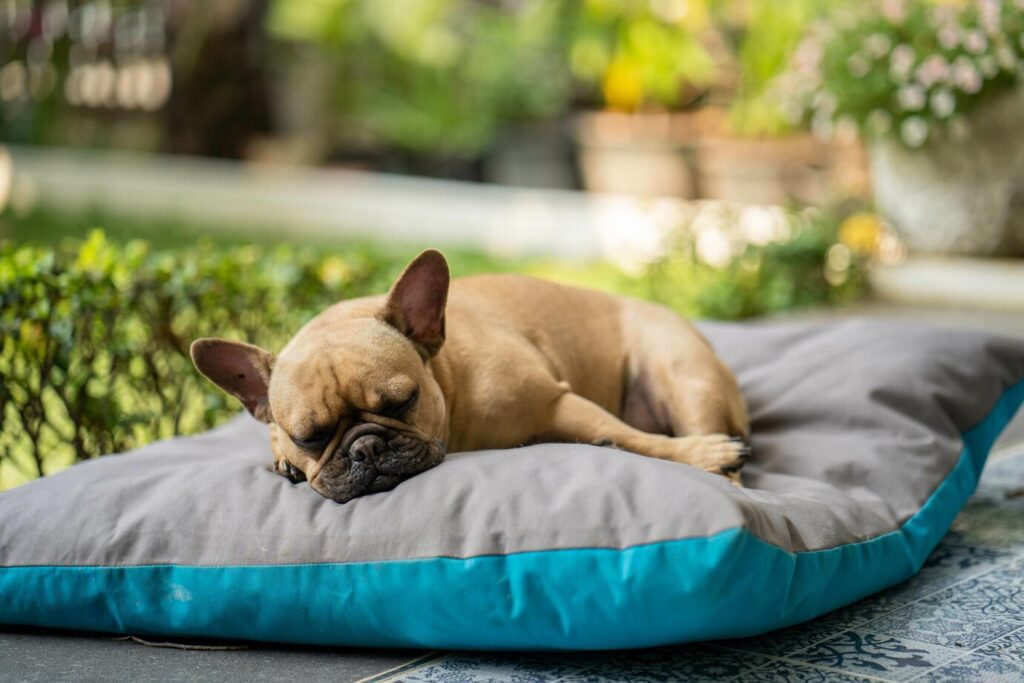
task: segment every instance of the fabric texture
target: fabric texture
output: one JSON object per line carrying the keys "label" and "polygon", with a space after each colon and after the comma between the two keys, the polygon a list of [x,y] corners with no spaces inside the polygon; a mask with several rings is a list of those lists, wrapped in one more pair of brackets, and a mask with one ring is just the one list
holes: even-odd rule
{"label": "fabric texture", "polygon": [[385,492],[340,505],[268,471],[271,456],[265,427],[245,416],[201,436],[162,442],[125,455],[108,456],[0,495],[0,622],[134,633],[259,639],[321,644],[511,649],[636,647],[758,633],[811,618],[905,579],[917,571],[974,488],[990,446],[1024,399],[1024,342],[1007,337],[888,322],[852,321],[825,325],[701,325],[703,331],[738,377],[751,410],[753,457],[745,472],[746,489],[675,463],[580,444],[546,444],[519,449],[450,455],[445,463]]}

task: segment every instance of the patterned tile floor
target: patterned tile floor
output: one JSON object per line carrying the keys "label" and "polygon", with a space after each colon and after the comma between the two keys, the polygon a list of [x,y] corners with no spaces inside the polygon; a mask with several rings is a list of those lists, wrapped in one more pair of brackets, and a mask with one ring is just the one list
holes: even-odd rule
{"label": "patterned tile floor", "polygon": [[833,681],[1024,681],[1024,453],[989,463],[978,490],[918,576],[894,588],[805,624],[754,638],[639,651],[532,655],[461,653],[431,655],[396,670],[363,680],[379,683],[394,681],[479,683],[484,681],[547,682],[618,681],[770,681],[779,683]]}

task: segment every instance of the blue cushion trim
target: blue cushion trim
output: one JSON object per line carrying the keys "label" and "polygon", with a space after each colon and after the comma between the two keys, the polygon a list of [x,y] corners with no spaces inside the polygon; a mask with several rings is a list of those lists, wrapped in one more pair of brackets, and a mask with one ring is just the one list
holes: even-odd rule
{"label": "blue cushion trim", "polygon": [[709,537],[660,542],[618,550],[592,548],[549,550],[467,558],[439,558],[365,563],[252,566],[24,566],[0,568],[0,622],[124,633],[283,641],[312,644],[501,649],[586,649],[638,647],[754,634],[810,619],[908,578],[918,570],[973,491],[992,444],[1024,400],[1024,380],[1005,391],[985,420],[963,434],[964,448],[955,467],[916,514],[898,530],[868,540],[824,550],[791,553],[767,544],[739,527]]}

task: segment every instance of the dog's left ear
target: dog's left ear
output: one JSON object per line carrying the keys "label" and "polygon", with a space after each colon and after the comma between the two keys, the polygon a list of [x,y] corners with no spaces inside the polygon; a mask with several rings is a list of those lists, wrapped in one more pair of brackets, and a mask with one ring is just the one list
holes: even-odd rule
{"label": "dog's left ear", "polygon": [[445,309],[450,280],[449,268],[444,256],[438,250],[427,250],[414,259],[405,269],[392,286],[380,318],[400,331],[416,344],[425,358],[433,357],[440,350],[445,338]]}
{"label": "dog's left ear", "polygon": [[268,424],[272,419],[268,396],[268,387],[275,356],[262,348],[241,342],[212,338],[201,338],[192,343],[190,353],[196,368],[206,377],[230,394],[237,398],[254,417]]}

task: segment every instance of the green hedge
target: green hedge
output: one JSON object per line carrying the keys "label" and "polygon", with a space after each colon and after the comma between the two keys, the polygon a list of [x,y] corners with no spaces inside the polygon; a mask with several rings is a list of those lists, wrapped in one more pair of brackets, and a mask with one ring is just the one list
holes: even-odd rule
{"label": "green hedge", "polygon": [[388,285],[389,265],[360,254],[325,256],[309,249],[247,247],[217,248],[207,245],[166,252],[151,252],[145,243],[113,244],[97,231],[75,250],[65,251],[28,246],[0,249],[0,466],[13,469],[0,484],[41,476],[75,461],[124,450],[158,439],[209,428],[237,410],[237,405],[205,382],[193,369],[186,351],[195,337],[211,335],[233,337],[276,348],[317,311],[338,300],[380,290]]}
{"label": "green hedge", "polygon": [[[208,429],[238,411],[238,404],[196,374],[187,355],[190,342],[200,336],[225,336],[279,349],[306,320],[337,300],[385,291],[410,254],[389,254],[370,247],[335,249],[217,245],[207,242],[157,251],[140,241],[114,242],[97,230],[84,240],[57,247],[0,245],[0,489],[58,470],[74,462],[137,447],[150,441]],[[863,268],[860,258],[845,259],[842,273],[828,265],[830,250],[847,248],[837,244],[838,219],[797,222],[792,236],[780,242],[743,248],[727,266],[712,267],[698,259],[692,237],[683,231],[665,256],[631,277],[604,262],[575,268],[562,263],[535,261],[513,264],[470,253],[450,253],[454,274],[509,269],[660,301],[690,316],[735,319],[801,307],[842,304],[853,299],[861,292]]]}

